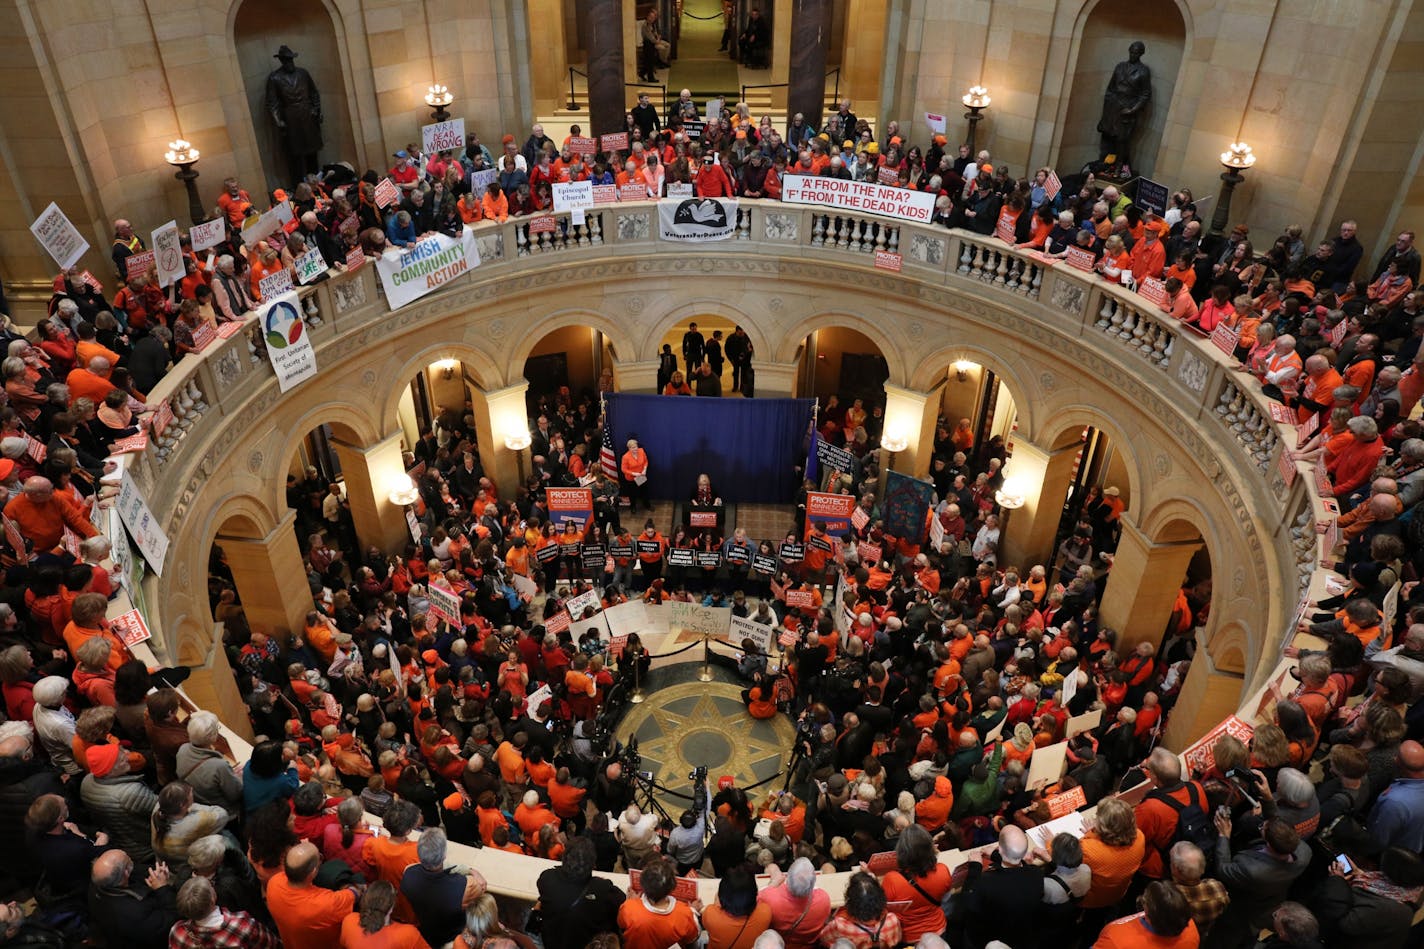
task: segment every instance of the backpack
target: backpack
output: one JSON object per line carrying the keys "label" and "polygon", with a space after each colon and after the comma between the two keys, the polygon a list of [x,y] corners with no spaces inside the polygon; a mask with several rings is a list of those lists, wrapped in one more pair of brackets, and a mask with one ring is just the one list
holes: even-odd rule
{"label": "backpack", "polygon": [[1188,782],[1190,803],[1183,804],[1161,789],[1155,789],[1147,796],[1168,805],[1177,815],[1177,824],[1172,838],[1163,849],[1165,854],[1175,843],[1184,841],[1194,844],[1209,858],[1213,853],[1218,836],[1218,832],[1208,812],[1205,795],[1195,783]]}

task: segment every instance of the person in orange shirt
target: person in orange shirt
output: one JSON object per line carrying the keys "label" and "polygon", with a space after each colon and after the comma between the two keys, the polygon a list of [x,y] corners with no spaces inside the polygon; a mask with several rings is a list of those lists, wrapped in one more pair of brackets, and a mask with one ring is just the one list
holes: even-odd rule
{"label": "person in orange shirt", "polygon": [[1131,270],[1135,281],[1139,284],[1148,277],[1159,278],[1165,267],[1165,249],[1159,237],[1159,232],[1152,228],[1145,228],[1141,239],[1135,243],[1129,257]]}
{"label": "person in orange shirt", "polygon": [[22,492],[5,504],[4,515],[16,523],[21,534],[30,541],[36,554],[52,550],[60,545],[66,527],[83,538],[95,537],[98,531],[77,506],[63,495],[57,495],[51,482],[42,476],[34,476],[25,480]]}
{"label": "person in orange shirt", "polygon": [[483,220],[482,197],[470,192],[462,195],[457,203],[457,209],[464,224],[469,225]]}
{"label": "person in orange shirt", "polygon": [[915,808],[916,822],[932,834],[941,829],[947,821],[954,802],[953,784],[948,777],[942,775],[936,778],[934,790],[930,796],[917,803]]}
{"label": "person in orange shirt", "polygon": [[1333,404],[1335,390],[1345,382],[1325,356],[1317,354],[1309,357],[1304,363],[1304,375],[1305,379],[1295,403],[1298,421],[1303,424],[1312,416],[1328,410]]}
{"label": "person in orange shirt", "polygon": [[260,291],[261,282],[264,278],[283,269],[283,264],[279,253],[264,241],[259,241],[256,247],[256,260],[249,260],[249,290],[253,299],[260,302],[263,298]]}
{"label": "person in orange shirt", "polygon": [[547,805],[543,804],[537,791],[531,789],[525,793],[520,804],[514,809],[514,820],[519,827],[527,844],[532,844],[537,838],[541,827],[546,824],[559,825],[560,819]]}
{"label": "person in orange shirt", "polygon": [[640,500],[648,512],[652,512],[650,493],[647,477],[649,464],[648,454],[640,446],[636,436],[628,438],[626,445],[627,449],[621,459],[620,470],[625,481],[625,490],[630,499],[630,514],[635,510]]}
{"label": "person in orange shirt", "polygon": [[643,893],[629,896],[618,912],[618,925],[623,934],[623,949],[668,949],[673,946],[680,946],[684,949],[693,949],[700,935],[700,925],[690,905],[674,900],[672,893],[676,880],[674,866],[666,858],[654,857],[642,868],[641,883]]}
{"label": "person in orange shirt", "polygon": [[101,357],[108,361],[109,366],[117,365],[121,359],[120,355],[97,341],[96,336],[96,328],[91,324],[85,322],[80,324],[75,350],[74,367],[87,367],[95,357]]}
{"label": "person in orange shirt", "polygon": [[360,911],[351,913],[342,920],[340,931],[340,949],[430,949],[429,944],[416,926],[407,923],[392,921],[392,912],[397,900],[396,889],[383,879],[372,884],[361,898]]}
{"label": "person in orange shirt", "polygon": [[89,398],[96,406],[102,404],[105,398],[115,387],[109,380],[110,370],[112,365],[106,357],[93,357],[86,366],[77,366],[66,375],[65,382],[70,391],[69,405],[72,407],[79,398]]}
{"label": "person in orange shirt", "polygon": [[249,193],[245,190],[240,188],[238,178],[230,177],[223,181],[224,192],[218,197],[216,204],[226,217],[229,227],[234,228],[240,228],[247,214],[248,209],[252,206]]}
{"label": "person in orange shirt", "polygon": [[[1142,911],[1113,921],[1103,928],[1093,949],[1197,949],[1201,940],[1190,906],[1178,886],[1170,882],[1154,881],[1148,885],[1138,903]],[[1285,945],[1284,940],[1270,939],[1261,945]]]}
{"label": "person in orange shirt", "polygon": [[[421,813],[417,805],[398,799],[388,807],[383,819],[388,836],[371,837],[362,847],[362,859],[376,871],[378,878],[398,888],[406,868],[419,861],[416,841],[411,835],[420,825]],[[415,917],[412,908],[404,896],[397,896],[394,917],[404,922],[415,922]]]}
{"label": "person in orange shirt", "polygon": [[508,220],[509,214],[509,205],[508,198],[501,189],[498,182],[492,181],[487,187],[481,203],[481,212],[484,219],[497,221],[502,223]]}
{"label": "person in orange shirt", "polygon": [[109,603],[102,594],[86,593],[78,596],[73,603],[70,622],[64,627],[63,636],[65,647],[71,656],[76,655],[80,646],[90,638],[101,637],[110,642],[110,650],[107,667],[116,672],[121,665],[135,658],[126,644],[105,625],[104,618]]}
{"label": "person in orange shirt", "polygon": [[494,791],[483,791],[476,802],[476,816],[482,841],[487,846],[493,846],[495,831],[503,828],[507,834],[508,826],[508,820],[500,809],[496,796]]}
{"label": "person in orange shirt", "polygon": [[516,733],[497,747],[494,757],[505,786],[506,804],[511,810],[521,798],[527,779],[527,770],[523,753],[528,741],[528,735],[521,731]]}
{"label": "person in orange shirt", "polygon": [[355,888],[345,888],[334,891],[315,887],[312,882],[321,864],[320,854],[316,846],[308,842],[302,842],[291,848],[284,859],[284,870],[276,874],[267,884],[266,902],[285,949],[328,949],[339,944],[341,925],[355,907]]}
{"label": "person in orange shirt", "polygon": [[321,658],[328,667],[335,657],[337,647],[335,636],[338,631],[333,621],[318,611],[314,610],[307,613],[303,632],[303,639]]}

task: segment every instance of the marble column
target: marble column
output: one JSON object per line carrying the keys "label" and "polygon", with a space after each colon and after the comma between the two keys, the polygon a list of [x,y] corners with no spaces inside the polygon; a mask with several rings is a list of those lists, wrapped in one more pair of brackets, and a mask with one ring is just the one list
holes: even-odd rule
{"label": "marble column", "polygon": [[1014,438],[1012,457],[1005,469],[1004,491],[1008,494],[1023,494],[1024,506],[1009,513],[1002,544],[1004,564],[1018,566],[1025,570],[1038,563],[1052,570],[1053,545],[1078,448],[1077,444],[1054,451],[1047,451],[1021,438]]}
{"label": "marble column", "polygon": [[899,437],[905,440],[907,447],[896,453],[891,466],[894,470],[917,477],[928,476],[932,456],[936,421],[942,396],[942,386],[938,386],[927,393],[885,383],[886,403],[882,439]]}
{"label": "marble column", "polygon": [[254,738],[252,726],[225,651],[219,641],[210,649],[207,656],[198,662],[184,661],[190,670],[190,675],[183,686],[183,691],[197,707],[216,713],[223,725],[249,742]]}
{"label": "marble column", "polygon": [[341,466],[348,501],[357,537],[363,549],[373,545],[389,553],[401,552],[409,541],[409,529],[405,520],[404,509],[390,502],[389,494],[393,480],[404,473],[401,445],[403,433],[398,432],[369,447],[353,445],[336,438],[330,440]]}
{"label": "marble column", "polygon": [[1120,539],[1113,566],[1108,575],[1099,613],[1100,625],[1118,631],[1118,654],[1127,655],[1139,642],[1148,641],[1155,647],[1160,644],[1192,557],[1201,545],[1201,541],[1153,542],[1135,525],[1124,517]]}
{"label": "marble column", "polygon": [[262,537],[219,534],[214,541],[223,550],[248,622],[252,629],[270,632],[285,640],[290,634],[302,631],[307,612],[313,608],[314,603],[307,581],[306,570],[294,530],[296,511],[288,510],[284,518]]}
{"label": "marble column", "polygon": [[587,63],[590,117],[589,133],[595,136],[623,130],[626,107],[624,85],[624,45],[623,0],[586,0],[586,30],[584,44],[587,54]]}
{"label": "marble column", "polygon": [[832,0],[793,0],[790,30],[790,64],[787,113],[788,118],[798,112],[803,114],[808,125],[816,129],[821,128],[825,94],[825,73],[832,18]]}
{"label": "marble column", "polygon": [[529,450],[524,450],[518,457],[506,447],[506,436],[528,432],[529,426],[525,398],[528,386],[527,380],[498,390],[487,391],[471,388],[480,458],[485,474],[494,481],[502,498],[513,498],[520,478],[520,465],[526,475],[529,470]]}
{"label": "marble column", "polygon": [[1244,678],[1240,673],[1219,668],[1215,663],[1205,642],[1198,635],[1198,648],[1175,704],[1162,739],[1162,744],[1170,750],[1180,752],[1228,716],[1236,711],[1243,699]]}

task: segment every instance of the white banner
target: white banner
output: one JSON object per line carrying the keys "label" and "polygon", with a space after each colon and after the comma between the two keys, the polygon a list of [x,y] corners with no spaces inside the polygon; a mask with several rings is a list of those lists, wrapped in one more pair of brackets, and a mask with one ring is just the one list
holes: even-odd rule
{"label": "white banner", "polygon": [[591,180],[556,183],[552,185],[553,208],[555,212],[565,212],[581,208],[590,208],[594,206],[593,191],[593,184]]}
{"label": "white banner", "polygon": [[738,204],[736,200],[719,198],[690,199],[659,201],[659,236],[665,240],[683,242],[697,242],[725,240],[733,234],[736,228]]}
{"label": "white banner", "polygon": [[284,268],[264,276],[259,283],[259,291],[263,300],[270,300],[278,297],[293,290],[292,274],[289,270]]}
{"label": "white banner", "polygon": [[314,377],[318,371],[310,338],[302,317],[300,301],[294,292],[287,292],[267,301],[261,309],[261,326],[268,357],[278,378],[280,389],[284,393],[304,380]]}
{"label": "white banner", "polygon": [[465,120],[461,118],[422,126],[422,151],[427,157],[432,156],[441,151],[451,151],[463,149],[465,145]]}
{"label": "white banner", "polygon": [[151,232],[151,245],[155,253],[155,261],[160,287],[167,287],[173,283],[183,279],[186,274],[182,253],[180,232],[176,221],[171,221],[161,227]]}
{"label": "white banner", "polygon": [[699,604],[671,601],[663,605],[667,611],[667,619],[669,631],[682,631],[708,635],[720,640],[727,635],[730,607],[704,607]]}
{"label": "white banner", "polygon": [[32,233],[61,268],[67,269],[77,263],[90,246],[56,203],[52,202],[30,226]]}
{"label": "white banner", "polygon": [[120,518],[138,547],[144,558],[158,575],[162,577],[169,541],[138,489],[129,471],[125,469],[121,476],[119,493],[116,504]]}
{"label": "white banner", "polygon": [[788,175],[783,178],[782,200],[787,203],[816,205],[831,208],[875,214],[918,223],[929,223],[933,216],[936,195],[904,188],[818,176]]}
{"label": "white banner", "polygon": [[768,655],[773,651],[775,628],[748,618],[731,615],[728,633],[728,641],[733,645],[740,648],[744,640],[751,640],[757,649]]}
{"label": "white banner", "polygon": [[196,253],[216,246],[222,242],[225,236],[225,218],[220,217],[214,220],[193,226],[189,232],[193,251]]}
{"label": "white banner", "polygon": [[458,240],[442,234],[433,234],[402,250],[388,249],[384,256],[377,259],[376,264],[390,308],[395,310],[442,286],[457,277],[479,266],[480,256],[473,232],[466,227]]}

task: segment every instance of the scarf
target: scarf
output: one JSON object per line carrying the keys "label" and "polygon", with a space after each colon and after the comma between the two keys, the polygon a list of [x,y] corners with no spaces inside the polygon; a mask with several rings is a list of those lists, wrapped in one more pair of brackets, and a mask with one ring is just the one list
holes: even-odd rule
{"label": "scarf", "polygon": [[1403,903],[1412,907],[1416,905],[1424,894],[1424,886],[1406,887],[1394,883],[1381,871],[1373,871],[1359,868],[1350,883],[1353,888],[1393,901]]}

